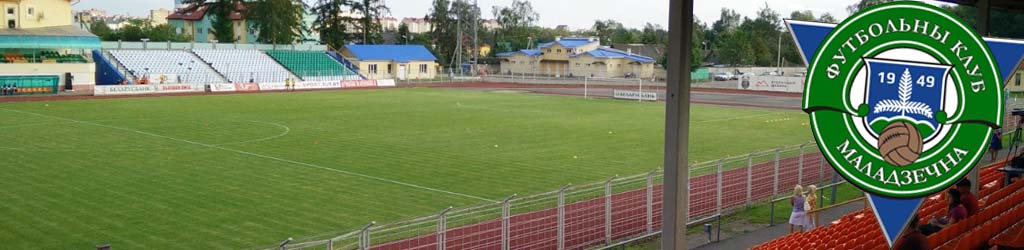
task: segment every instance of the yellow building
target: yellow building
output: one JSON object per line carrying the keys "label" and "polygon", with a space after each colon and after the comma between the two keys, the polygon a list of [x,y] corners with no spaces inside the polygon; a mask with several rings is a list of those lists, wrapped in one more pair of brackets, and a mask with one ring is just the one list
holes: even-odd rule
{"label": "yellow building", "polygon": [[0,82],[16,85],[21,89],[29,90],[17,94],[51,94],[61,90],[91,90],[95,83],[96,67],[92,61],[92,50],[101,48],[99,39],[91,33],[73,25],[73,17],[70,0],[0,0],[0,7],[4,12],[3,18],[5,23],[0,30],[0,50],[2,54],[0,66]]}
{"label": "yellow building", "polygon": [[70,4],[71,0],[0,0],[4,13],[3,17],[4,24],[1,29],[24,29],[61,26],[67,26],[72,24],[72,12]]}
{"label": "yellow building", "polygon": [[425,47],[421,45],[347,45],[340,50],[340,55],[347,61],[356,66],[360,74],[368,79],[395,79],[399,80],[414,79],[433,79],[437,74],[437,58]]}
{"label": "yellow building", "polygon": [[502,74],[528,74],[545,75],[559,77],[576,77],[580,76],[595,77],[635,77],[650,78],[654,76],[654,59],[649,57],[631,53],[631,51],[622,51],[606,47],[601,47],[598,38],[556,38],[557,41],[541,44],[535,49],[522,50],[515,52],[501,53],[497,56],[502,58],[501,69]]}

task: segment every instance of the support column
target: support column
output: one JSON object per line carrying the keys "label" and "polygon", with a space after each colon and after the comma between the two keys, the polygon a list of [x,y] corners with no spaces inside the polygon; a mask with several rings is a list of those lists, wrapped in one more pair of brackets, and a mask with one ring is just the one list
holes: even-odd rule
{"label": "support column", "polygon": [[689,203],[688,197],[689,191],[688,154],[691,90],[689,72],[692,54],[691,43],[693,27],[693,0],[670,0],[669,10],[670,14],[666,103],[665,149],[664,162],[663,224],[662,242],[661,249],[668,250],[683,250],[687,248],[686,239],[686,225],[688,221]]}

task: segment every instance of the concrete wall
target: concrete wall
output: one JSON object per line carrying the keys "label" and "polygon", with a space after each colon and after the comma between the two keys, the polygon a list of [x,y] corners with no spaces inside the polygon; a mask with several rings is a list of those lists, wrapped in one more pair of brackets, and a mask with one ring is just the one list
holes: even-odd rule
{"label": "concrete wall", "polygon": [[[775,67],[720,67],[710,67],[709,70],[712,75],[719,73],[735,73],[736,69],[743,73],[747,73],[760,74],[768,72],[773,72],[779,69]],[[784,67],[780,69],[786,74],[806,73],[807,68],[803,67]]]}
{"label": "concrete wall", "polygon": [[65,81],[65,73],[71,72],[74,78],[72,83],[75,89],[92,89],[95,84],[95,63],[63,63],[59,64],[51,63],[11,63],[9,64],[0,64],[0,72],[3,72],[2,75],[58,75],[60,79],[59,86],[63,89]]}

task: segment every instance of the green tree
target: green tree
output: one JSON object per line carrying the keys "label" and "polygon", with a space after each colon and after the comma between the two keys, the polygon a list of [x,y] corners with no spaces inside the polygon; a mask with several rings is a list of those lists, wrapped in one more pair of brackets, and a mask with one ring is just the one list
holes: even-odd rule
{"label": "green tree", "polygon": [[317,17],[311,28],[319,33],[320,41],[332,49],[340,49],[350,41],[351,37],[348,32],[348,28],[352,20],[341,15],[349,5],[348,0],[318,0],[314,6],[313,11]]}
{"label": "green tree", "polygon": [[875,5],[891,2],[896,1],[894,0],[859,0],[859,1],[855,3],[850,5],[846,8],[849,13],[852,14]]}
{"label": "green tree", "polygon": [[602,45],[609,45],[614,40],[614,42],[623,42],[619,40],[626,39],[630,39],[625,37],[617,37],[620,35],[620,31],[625,29],[622,24],[612,19],[606,20],[596,20],[593,25],[592,28],[597,34],[601,41]]}
{"label": "green tree", "polygon": [[356,26],[361,34],[361,42],[364,44],[372,44],[379,43],[383,41],[382,35],[383,31],[380,21],[385,16],[390,13],[390,9],[384,4],[383,0],[355,0],[351,3],[352,11],[361,15]]}
{"label": "green tree", "polygon": [[[640,42],[644,44],[667,44],[668,40],[668,36],[667,31],[661,26],[657,24],[647,23],[644,27],[640,36]],[[695,34],[697,31],[696,24],[695,26]],[[695,24],[700,21],[695,20]]]}
{"label": "green tree", "polygon": [[257,0],[249,3],[246,16],[254,28],[258,30],[257,40],[263,43],[280,44],[290,44],[302,39],[302,32],[305,28],[302,19],[305,10],[305,6],[301,1],[285,0]]}
{"label": "green tree", "polygon": [[838,23],[838,20],[829,13],[825,12],[827,13],[822,14],[818,19],[819,22],[830,23]]}
{"label": "green tree", "polygon": [[410,32],[408,25],[405,23],[401,23],[398,28],[397,35],[397,36],[399,43],[404,44],[408,44],[413,40],[413,36]]}
{"label": "green tree", "polygon": [[177,33],[174,27],[168,24],[160,24],[162,25],[153,26],[145,30],[146,35],[151,41],[156,42],[163,42],[167,41],[176,42],[185,42],[189,40],[189,37]]}
{"label": "green tree", "polygon": [[810,10],[806,10],[802,11],[793,11],[790,15],[790,19],[794,20],[805,21],[817,21],[817,20],[814,15]]}
{"label": "green tree", "polygon": [[207,16],[211,18],[211,31],[218,42],[225,43],[231,43],[237,40],[234,30],[233,20],[231,18],[231,14],[237,12],[237,6],[241,4],[241,0],[217,0],[207,3],[207,0],[185,0],[182,2],[186,4],[199,5],[208,4]]}
{"label": "green tree", "polygon": [[447,65],[452,57],[454,49],[455,31],[450,29],[453,27],[454,20],[449,12],[451,4],[448,0],[434,0],[432,3],[431,11],[426,18],[431,24],[432,29],[430,32],[431,45],[429,46],[437,57],[442,65]]}
{"label": "green tree", "polygon": [[122,26],[118,31],[119,36],[121,40],[126,41],[141,41],[142,38],[146,38],[146,34],[142,26],[139,25],[139,23],[134,23],[130,22]]}
{"label": "green tree", "polygon": [[102,40],[107,41],[115,41],[119,38],[115,31],[109,28],[108,24],[104,20],[99,20],[90,24],[89,27],[90,32],[91,32]]}

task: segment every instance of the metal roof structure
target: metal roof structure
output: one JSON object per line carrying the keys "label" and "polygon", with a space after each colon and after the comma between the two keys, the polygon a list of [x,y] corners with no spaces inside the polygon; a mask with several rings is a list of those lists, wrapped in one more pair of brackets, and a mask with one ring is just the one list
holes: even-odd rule
{"label": "metal roof structure", "polygon": [[80,28],[68,25],[70,26],[59,26],[38,28],[18,29],[0,29],[0,48],[21,48],[26,49],[31,48],[54,49],[100,49],[100,41],[98,37],[91,33]]}
{"label": "metal roof structure", "polygon": [[349,50],[358,60],[365,61],[393,61],[398,62],[421,61],[436,61],[437,59],[425,46],[421,45],[348,45],[344,48]]}

